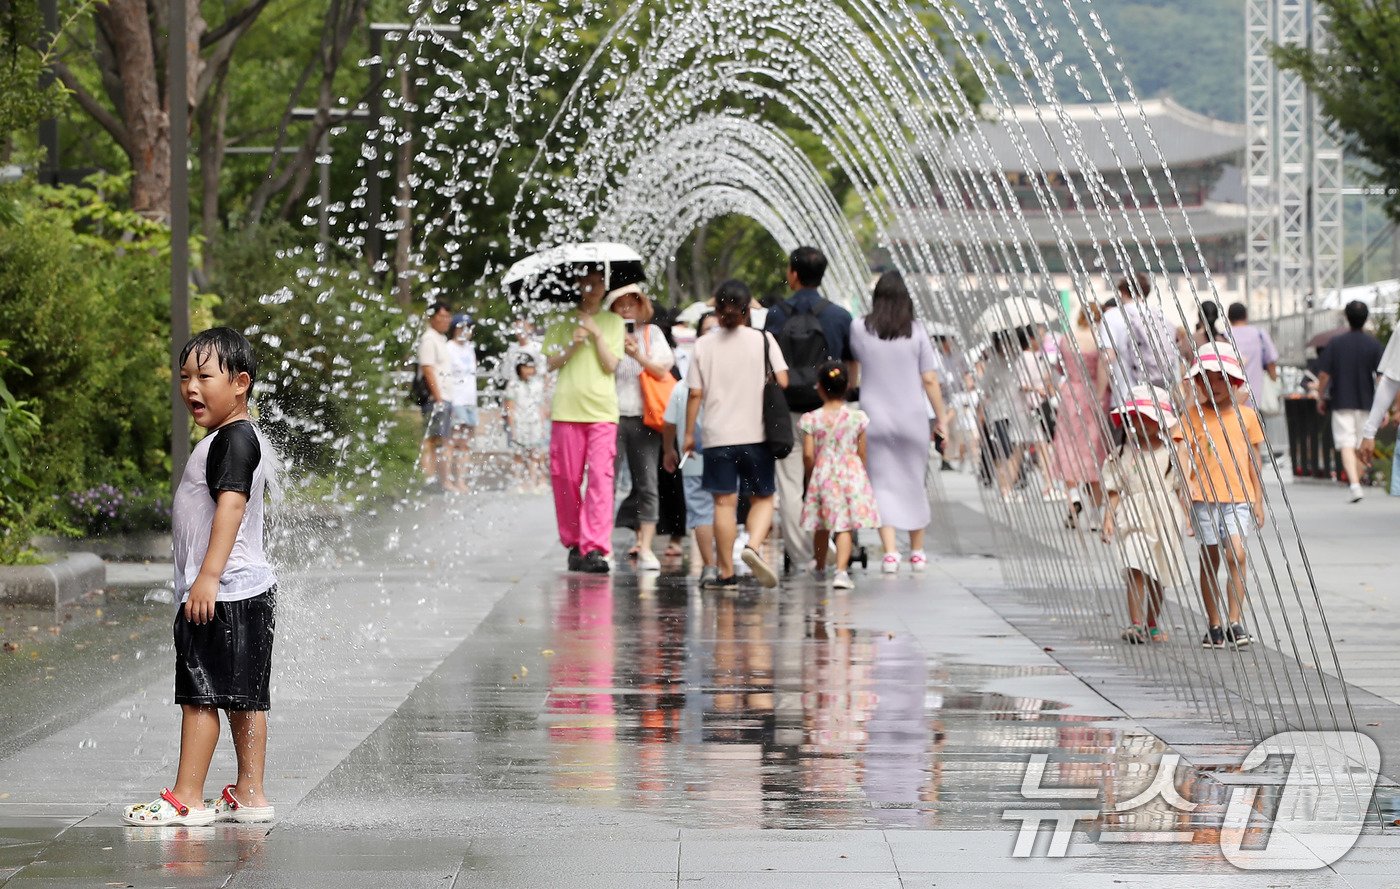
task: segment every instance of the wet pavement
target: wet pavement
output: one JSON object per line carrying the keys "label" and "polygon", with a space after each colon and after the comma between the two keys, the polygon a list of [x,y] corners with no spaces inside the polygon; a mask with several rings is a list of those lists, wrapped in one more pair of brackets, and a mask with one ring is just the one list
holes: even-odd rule
{"label": "wet pavement", "polygon": [[[1221,856],[1219,826],[1235,766],[1250,744],[1221,727],[1201,724],[1169,696],[1126,675],[1095,676],[1093,650],[1076,653],[1070,637],[1045,645],[1033,612],[998,584],[995,562],[977,556],[979,531],[968,519],[925,576],[857,575],[857,590],[835,593],[807,578],[775,591],[701,592],[676,564],[660,577],[580,577],[557,573],[548,506],[542,498],[440,500],[357,524],[353,533],[295,540],[298,570],[284,577],[268,783],[282,819],[271,828],[131,829],[117,825],[119,805],[150,796],[171,778],[176,739],[166,639],[134,639],[148,666],[88,693],[56,698],[62,717],[0,758],[0,883],[6,886],[795,886],[880,887],[1065,885],[1385,886],[1394,884],[1396,837],[1371,834],[1338,866],[1292,873],[1239,871]],[[1043,827],[1034,857],[1014,858],[1018,823],[1004,818],[1006,809],[1082,807],[1105,810],[1138,794],[1176,753],[1185,755],[1173,783],[1195,808],[1189,815],[1164,803],[1080,820],[1065,858],[1044,857],[1051,828]],[[1089,801],[1028,801],[1021,791],[1028,760],[1037,753],[1047,757],[1041,787],[1090,788]],[[74,668],[100,674],[100,660],[71,653]],[[1190,839],[1162,846],[1147,837],[1170,830]],[[1277,797],[1266,785],[1255,806],[1263,814]],[[213,775],[227,774],[232,758],[221,748]]]}

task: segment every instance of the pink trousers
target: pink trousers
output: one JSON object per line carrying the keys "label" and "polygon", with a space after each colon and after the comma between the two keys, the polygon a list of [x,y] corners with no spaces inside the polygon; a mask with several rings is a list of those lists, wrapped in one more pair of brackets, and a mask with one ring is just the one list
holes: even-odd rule
{"label": "pink trousers", "polygon": [[607,554],[611,552],[614,500],[614,465],[617,441],[617,423],[586,423],[557,421],[552,423],[549,455],[551,476],[560,541],[567,548],[578,547],[583,554],[596,550]]}

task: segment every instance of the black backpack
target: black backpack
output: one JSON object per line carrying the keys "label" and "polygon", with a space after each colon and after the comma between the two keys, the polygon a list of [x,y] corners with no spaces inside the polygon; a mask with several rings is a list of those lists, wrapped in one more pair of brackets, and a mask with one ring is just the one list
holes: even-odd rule
{"label": "black backpack", "polygon": [[819,316],[831,303],[819,297],[807,311],[800,310],[793,301],[783,303],[787,317],[776,338],[788,367],[788,385],[784,393],[789,406],[793,412],[807,412],[821,407],[823,402],[816,388],[817,368],[830,358],[827,340]]}
{"label": "black backpack", "polygon": [[418,362],[414,361],[409,366],[413,375],[408,394],[409,402],[421,408],[433,402],[432,395]]}

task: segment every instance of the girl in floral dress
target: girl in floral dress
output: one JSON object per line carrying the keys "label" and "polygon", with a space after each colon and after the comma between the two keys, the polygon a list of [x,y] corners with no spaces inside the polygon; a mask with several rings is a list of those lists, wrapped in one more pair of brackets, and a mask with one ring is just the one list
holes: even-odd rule
{"label": "girl in floral dress", "polygon": [[830,535],[835,535],[837,569],[833,582],[834,589],[851,589],[854,585],[848,573],[855,530],[880,526],[874,494],[866,470],[866,429],[870,422],[865,413],[845,404],[849,376],[843,362],[829,361],[817,368],[817,386],[824,402],[821,408],[803,415],[798,428],[804,433],[803,448],[806,489],[801,520],[803,529],[815,532],[814,547],[817,571],[824,572]]}

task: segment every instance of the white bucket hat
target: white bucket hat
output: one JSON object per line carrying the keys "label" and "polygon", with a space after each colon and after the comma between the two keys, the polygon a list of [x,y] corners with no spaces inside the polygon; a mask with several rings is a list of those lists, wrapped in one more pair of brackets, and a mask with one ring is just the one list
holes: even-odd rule
{"label": "white bucket hat", "polygon": [[1131,412],[1142,415],[1154,421],[1163,429],[1169,429],[1175,426],[1178,420],[1171,402],[1169,393],[1161,387],[1138,385],[1131,388],[1127,401],[1110,412],[1116,424],[1122,425],[1123,415]]}
{"label": "white bucket hat", "polygon": [[1206,372],[1215,372],[1224,374],[1234,380],[1238,384],[1243,384],[1247,379],[1243,361],[1235,348],[1225,343],[1210,343],[1200,348],[1196,359],[1187,374],[1188,377],[1197,377]]}
{"label": "white bucket hat", "polygon": [[625,296],[634,295],[645,298],[645,294],[642,288],[637,284],[630,284],[608,292],[601,308],[605,311],[610,310],[616,301]]}

